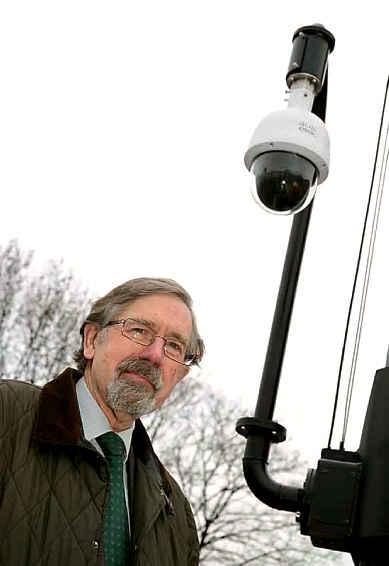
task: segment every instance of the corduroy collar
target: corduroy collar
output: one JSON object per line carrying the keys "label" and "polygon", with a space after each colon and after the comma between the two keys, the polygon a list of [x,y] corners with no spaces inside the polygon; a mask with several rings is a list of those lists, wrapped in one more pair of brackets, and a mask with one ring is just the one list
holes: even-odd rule
{"label": "corduroy collar", "polygon": [[78,444],[82,437],[82,425],[77,400],[75,384],[81,376],[79,372],[72,368],[67,368],[59,375],[54,379],[45,384],[42,390],[33,437],[35,440],[52,443]]}

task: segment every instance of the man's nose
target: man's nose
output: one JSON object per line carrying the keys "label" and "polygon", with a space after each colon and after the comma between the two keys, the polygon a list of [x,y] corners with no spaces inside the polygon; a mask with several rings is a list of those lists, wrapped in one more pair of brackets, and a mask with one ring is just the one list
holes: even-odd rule
{"label": "man's nose", "polygon": [[157,336],[153,342],[148,346],[143,346],[142,350],[139,356],[141,359],[145,359],[149,360],[152,364],[160,364],[165,354],[164,353],[165,342],[163,338]]}

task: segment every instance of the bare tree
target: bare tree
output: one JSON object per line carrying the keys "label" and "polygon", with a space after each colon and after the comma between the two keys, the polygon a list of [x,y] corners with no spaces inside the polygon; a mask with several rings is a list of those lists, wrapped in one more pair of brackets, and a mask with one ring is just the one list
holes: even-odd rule
{"label": "bare tree", "polygon": [[[164,463],[179,482],[190,501],[196,518],[201,550],[201,563],[207,566],[236,566],[253,565],[270,566],[282,564],[295,565],[340,563],[340,554],[314,548],[309,539],[300,535],[292,513],[271,509],[256,499],[247,486],[243,475],[242,460],[244,449],[244,440],[235,431],[235,423],[244,413],[237,403],[232,402],[206,384],[200,373],[183,381],[162,409],[144,419],[157,451]],[[271,460],[271,475],[279,480],[301,485],[306,472],[306,466],[298,452],[289,450],[284,446],[273,448]]]}
{"label": "bare tree", "polygon": [[50,261],[39,270],[33,261],[34,255],[31,251],[25,252],[21,250],[17,240],[12,240],[5,246],[0,247],[0,377],[14,378],[43,383],[61,371],[71,360],[72,353],[79,344],[78,329],[91,300],[87,291],[82,288],[71,271],[65,269],[61,261]]}

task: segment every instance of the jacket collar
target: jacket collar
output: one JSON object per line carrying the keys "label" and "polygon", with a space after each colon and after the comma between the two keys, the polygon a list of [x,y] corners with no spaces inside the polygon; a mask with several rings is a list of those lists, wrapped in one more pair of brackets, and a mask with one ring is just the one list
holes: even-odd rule
{"label": "jacket collar", "polygon": [[41,393],[33,437],[35,440],[52,443],[77,444],[82,437],[82,427],[81,418],[78,407],[75,384],[81,376],[79,372],[72,368],[66,368],[59,376],[45,384]]}
{"label": "jacket collar", "polygon": [[[44,385],[40,398],[33,437],[37,441],[58,444],[72,444],[85,447],[86,442],[83,436],[82,422],[78,406],[75,384],[83,376],[76,370],[69,367],[55,378]],[[140,458],[168,494],[171,492],[171,484],[165,469],[154,452],[151,442],[141,421],[137,418],[132,439],[132,446],[135,455]]]}

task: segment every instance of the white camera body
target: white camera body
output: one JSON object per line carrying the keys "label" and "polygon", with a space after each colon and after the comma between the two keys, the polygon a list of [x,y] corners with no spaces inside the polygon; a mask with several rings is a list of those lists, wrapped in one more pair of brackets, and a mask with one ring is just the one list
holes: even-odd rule
{"label": "white camera body", "polygon": [[305,158],[315,166],[318,175],[317,184],[321,183],[328,177],[330,157],[330,139],[324,123],[317,115],[305,109],[293,108],[288,108],[271,113],[262,120],[257,127],[252,137],[244,159],[246,167],[250,171],[254,160],[261,154],[275,151],[293,153]]}

